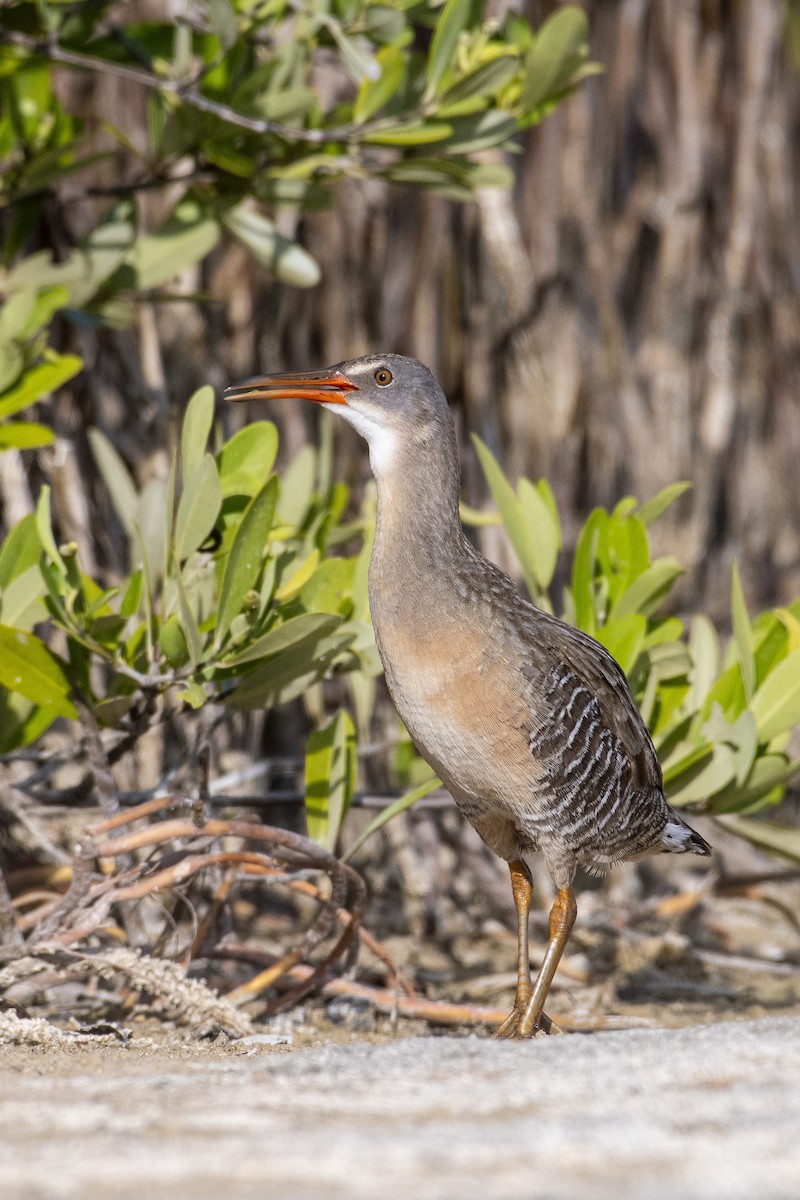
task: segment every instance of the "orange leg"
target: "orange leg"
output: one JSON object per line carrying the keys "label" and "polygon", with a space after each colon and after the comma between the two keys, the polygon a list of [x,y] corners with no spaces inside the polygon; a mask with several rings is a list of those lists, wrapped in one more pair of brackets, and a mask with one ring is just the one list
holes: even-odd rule
{"label": "orange leg", "polygon": [[[516,1038],[521,1036],[521,1025],[533,994],[531,979],[528,939],[528,928],[532,889],[531,875],[527,866],[522,860],[513,860],[509,865],[512,889],[517,914],[518,930],[517,984],[514,1005],[511,1013],[496,1031],[495,1036],[499,1038]],[[540,1011],[538,1027],[549,1032],[552,1024],[544,1013]]]}
{"label": "orange leg", "polygon": [[533,1037],[538,1031],[547,1032],[551,1023],[544,1013],[543,1007],[558,965],[574,924],[577,912],[577,906],[573,890],[569,888],[560,888],[550,914],[550,940],[534,986],[517,1027],[517,1036],[521,1038]]}

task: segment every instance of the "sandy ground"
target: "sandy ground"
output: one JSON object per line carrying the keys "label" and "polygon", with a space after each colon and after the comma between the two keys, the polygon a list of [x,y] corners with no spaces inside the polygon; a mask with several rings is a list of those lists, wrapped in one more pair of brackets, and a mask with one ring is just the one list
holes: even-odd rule
{"label": "sandy ground", "polygon": [[620,1199],[653,1200],[795,1200],[800,1193],[800,1017],[778,1017],[693,1027],[571,1035],[512,1045],[475,1037],[415,1037],[382,1044],[317,1045],[304,1049],[242,1044],[185,1048],[94,1047],[54,1048],[0,1047],[0,1194],[4,1200],[128,1200],[219,1200],[223,1198],[442,1200]]}

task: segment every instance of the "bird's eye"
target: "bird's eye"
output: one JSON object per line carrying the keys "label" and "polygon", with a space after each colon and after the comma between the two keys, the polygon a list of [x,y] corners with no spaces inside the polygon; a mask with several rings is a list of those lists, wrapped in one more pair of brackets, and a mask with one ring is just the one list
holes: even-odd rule
{"label": "bird's eye", "polygon": [[374,378],[378,385],[385,386],[392,382],[393,376],[391,372],[386,368],[380,368],[375,373]]}

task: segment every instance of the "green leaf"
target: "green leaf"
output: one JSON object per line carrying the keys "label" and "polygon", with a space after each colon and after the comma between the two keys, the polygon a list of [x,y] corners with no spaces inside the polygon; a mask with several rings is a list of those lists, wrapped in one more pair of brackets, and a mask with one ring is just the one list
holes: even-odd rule
{"label": "green leaf", "polygon": [[278,447],[278,436],[276,427],[271,421],[253,421],[241,429],[223,445],[217,458],[223,497],[241,494],[251,496],[261,489],[271,473]]}
{"label": "green leaf", "polygon": [[39,707],[21,695],[0,689],[0,753],[5,754],[31,744],[52,724],[57,715],[52,710]]}
{"label": "green leaf", "polygon": [[[178,670],[187,664],[190,660],[190,652],[188,643],[177,614],[173,613],[161,626],[159,639],[162,651],[167,662],[172,668]],[[195,653],[198,648],[195,643]]]}
{"label": "green leaf", "polygon": [[36,635],[8,626],[0,625],[0,685],[23,696],[54,716],[77,717],[77,712],[70,698],[71,687],[61,664]]}
{"label": "green leaf", "polygon": [[180,624],[185,638],[191,667],[194,671],[203,658],[204,652],[203,640],[191,605],[179,563],[176,564],[175,580],[178,598]]}
{"label": "green leaf", "polygon": [[7,584],[0,595],[0,622],[5,625],[30,630],[47,616],[47,612],[42,602],[43,597],[47,594],[47,586],[38,564],[29,567]]}
{"label": "green leaf", "polygon": [[679,780],[665,781],[665,792],[670,803],[677,806],[704,801],[723,790],[735,781],[737,765],[735,751],[726,744],[716,744],[713,749],[710,758],[702,760],[695,769],[685,770]]}
{"label": "green leaf", "polygon": [[181,563],[202,545],[214,527],[221,507],[222,495],[218,473],[214,459],[210,454],[206,454],[186,479],[184,488],[178,507],[175,525],[175,553]]}
{"label": "green leaf", "polygon": [[188,480],[191,474],[203,459],[210,435],[214,417],[215,399],[213,389],[208,385],[204,385],[195,392],[188,402],[183,419],[181,438],[181,468],[184,481]]}
{"label": "green leaf", "polygon": [[304,609],[310,612],[336,613],[341,612],[347,616],[352,609],[352,596],[356,558],[331,557],[323,560],[300,590],[299,597]]}
{"label": "green leaf", "polygon": [[756,721],[760,742],[766,743],[779,734],[792,729],[800,723],[800,650],[796,650],[785,659],[766,677],[753,696],[750,709]]}
{"label": "green leaf", "polygon": [[[472,438],[485,477],[509,538],[519,560],[529,590],[535,598],[539,592],[539,575],[537,571],[537,552],[532,531],[517,496],[494,456],[477,435],[473,434]],[[543,565],[538,565],[543,572]]]}
{"label": "green leaf", "polygon": [[276,602],[281,603],[294,598],[311,578],[320,563],[320,549],[314,548],[309,556],[289,576],[286,580],[281,582],[275,593],[274,598]]}
{"label": "green leaf", "polygon": [[526,478],[520,478],[517,488],[521,510],[529,532],[529,540],[532,553],[531,566],[540,588],[545,591],[551,584],[557,563],[560,546],[560,529],[553,517],[552,510],[539,487]]}
{"label": "green leaf", "polygon": [[579,628],[592,635],[596,636],[598,624],[597,617],[594,580],[600,540],[607,530],[608,514],[598,507],[590,515],[581,531],[576,548],[573,564],[572,579],[572,591],[576,622]]}
{"label": "green leaf", "polygon": [[258,262],[283,282],[298,287],[314,287],[320,280],[320,268],[308,252],[295,243],[278,233],[272,221],[243,202],[220,215],[225,228],[244,245]]}
{"label": "green leaf", "polygon": [[350,644],[353,635],[337,633],[328,637],[310,638],[289,648],[249,674],[225,699],[230,706],[239,710],[269,708],[297,697],[326,674],[337,655]]}
{"label": "green leaf", "polygon": [[208,255],[220,239],[221,232],[219,223],[205,212],[194,198],[185,198],[177,206],[160,230],[152,234],[137,237],[126,257],[125,266],[135,272],[135,287],[139,290],[147,290],[159,287],[169,282],[183,271],[199,262]]}
{"label": "green leaf", "polygon": [[518,55],[510,53],[504,53],[484,62],[463,76],[440,96],[442,106],[448,106],[471,97],[493,95],[506,85],[519,72],[520,62]]}
{"label": "green leaf", "polygon": [[52,445],[54,441],[53,431],[47,426],[34,422],[14,422],[0,425],[0,451],[13,448],[21,450],[38,448],[48,445]]}
{"label": "green leaf", "polygon": [[316,474],[316,454],[313,447],[305,445],[284,471],[280,480],[280,491],[278,510],[282,524],[293,527],[299,527],[306,516],[312,499]]}
{"label": "green leaf", "polygon": [[356,783],[357,763],[355,730],[350,715],[342,709],[325,728],[313,731],[309,737],[305,763],[306,817],[309,836],[333,853],[343,821],[352,801]]}
{"label": "green leaf", "polygon": [[731,578],[731,611],[735,643],[745,689],[746,698],[749,704],[755,691],[756,679],[752,630],[740,579],[738,564],[734,561],[732,565]]}
{"label": "green leaf", "polygon": [[395,800],[379,813],[362,832],[342,857],[344,861],[349,860],[373,834],[395,816],[408,808],[441,786],[439,778],[433,777],[407,792]]}
{"label": "green leaf", "polygon": [[137,569],[130,575],[120,606],[120,615],[127,619],[133,616],[138,612],[143,590],[143,573],[142,569]]}
{"label": "green leaf", "polygon": [[684,572],[681,564],[674,558],[666,556],[660,558],[638,576],[621,595],[615,604],[613,610],[614,616],[622,616],[628,613],[637,612],[649,615],[659,607],[675,581]]}
{"label": "green leaf", "polygon": [[365,79],[374,80],[380,79],[380,68],[369,48],[369,44],[359,39],[348,36],[335,19],[329,18],[326,24],[341,53],[344,64],[354,82],[359,86]]}
{"label": "green leaf", "polygon": [[541,27],[527,59],[521,97],[521,104],[526,112],[532,112],[545,100],[561,92],[568,86],[579,67],[585,61],[588,32],[588,18],[583,10],[575,6],[566,6],[557,10]]}
{"label": "green leaf", "polygon": [[69,258],[67,266],[74,264],[77,269],[77,275],[67,283],[67,279],[58,277],[58,266],[54,266],[53,283],[64,282],[70,291],[70,307],[81,308],[87,305],[122,263],[134,245],[135,233],[132,221],[126,219],[126,211],[133,213],[129,206],[122,205],[114,212],[122,215],[113,216],[92,231],[79,249]]}
{"label": "green leaf", "polygon": [[195,681],[188,684],[179,694],[179,698],[187,704],[193,709],[197,710],[205,704],[208,698],[206,690],[202,683]]}
{"label": "green leaf", "polygon": [[381,128],[377,128],[364,133],[362,139],[366,143],[391,146],[411,146],[424,145],[444,141],[453,134],[453,126],[442,122],[426,121],[424,122],[401,122]]}
{"label": "green leaf", "polygon": [[518,130],[518,123],[503,110],[492,109],[473,115],[459,117],[451,121],[451,133],[447,140],[446,152],[451,155],[470,155],[480,150],[506,144]]}
{"label": "green leaf", "polygon": [[639,517],[648,529],[663,513],[671,505],[692,486],[690,482],[678,482],[664,488],[648,501],[638,507],[637,513]]}
{"label": "green leaf", "polygon": [[244,513],[229,553],[220,590],[215,646],[219,647],[229,631],[231,623],[242,607],[245,593],[254,586],[258,577],[269,532],[271,528],[276,506],[278,490],[277,478],[273,477],[251,501]]}
{"label": "green leaf", "polygon": [[226,667],[237,667],[261,659],[276,655],[309,640],[318,641],[330,634],[341,624],[341,619],[338,615],[315,613],[305,613],[274,626],[271,630],[231,657],[225,659],[222,665]]}
{"label": "green leaf", "polygon": [[209,0],[208,8],[211,25],[224,49],[228,50],[236,42],[238,35],[238,24],[236,8],[229,0]]}
{"label": "green leaf", "polygon": [[442,79],[453,62],[457,45],[462,32],[466,29],[471,15],[472,5],[471,0],[447,0],[438,19],[428,54],[426,69],[427,85],[425,97],[429,99],[436,94]]}
{"label": "green leaf", "polygon": [[77,374],[83,367],[83,361],[77,356],[52,354],[51,360],[27,370],[19,383],[0,397],[0,420],[12,416],[55,390]]}
{"label": "green leaf", "polygon": [[630,675],[642,649],[647,627],[646,617],[637,613],[631,613],[621,617],[614,617],[598,630],[596,637],[621,666],[626,675]]}
{"label": "green leaf", "polygon": [[372,118],[374,114],[384,107],[401,86],[405,77],[406,62],[404,54],[397,46],[388,45],[380,48],[375,57],[381,71],[380,75],[376,80],[366,78],[360,88],[355,102],[353,115],[355,123],[362,123]]}
{"label": "green leaf", "polygon": [[132,478],[122,458],[107,437],[98,428],[89,428],[87,435],[91,451],[109,494],[115,511],[125,532],[129,537],[133,535],[135,518],[138,502],[138,493]]}
{"label": "green leaf", "polygon": [[719,639],[715,629],[709,619],[701,613],[692,619],[689,636],[689,651],[692,661],[691,680],[690,709],[694,711],[701,708],[710,689],[718,675],[720,662]]}
{"label": "green leaf", "polygon": [[[776,824],[740,816],[727,815],[716,817],[721,825],[745,839],[760,847],[795,861],[800,861],[800,828],[789,826],[780,826]],[[800,764],[795,763],[794,767],[800,770]]]}
{"label": "green leaf", "polygon": [[135,526],[141,540],[142,562],[137,561],[135,565],[142,565],[146,560],[150,579],[157,580],[166,570],[169,540],[169,531],[170,499],[173,491],[169,483],[158,477],[153,477],[147,483],[137,500]]}
{"label": "green leaf", "polygon": [[21,519],[5,539],[0,550],[0,590],[5,589],[11,581],[31,567],[37,564],[41,553],[41,544],[38,536],[36,518],[34,514],[29,514]]}
{"label": "green leaf", "polygon": [[45,484],[41,487],[37,503],[35,516],[37,532],[42,549],[48,561],[55,565],[62,577],[66,576],[66,570],[64,562],[53,537],[49,485]]}
{"label": "green leaf", "polygon": [[700,763],[706,762],[713,753],[713,747],[704,741],[687,748],[687,742],[680,742],[662,762],[663,781],[665,785],[673,785],[685,773],[691,771]]}

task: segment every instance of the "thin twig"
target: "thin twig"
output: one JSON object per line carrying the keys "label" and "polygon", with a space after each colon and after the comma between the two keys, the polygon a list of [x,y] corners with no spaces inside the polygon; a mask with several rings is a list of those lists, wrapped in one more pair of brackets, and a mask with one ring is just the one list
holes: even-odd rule
{"label": "thin twig", "polygon": [[5,31],[2,36],[4,41],[61,65],[126,79],[166,95],[173,95],[189,106],[215,116],[228,123],[257,134],[271,134],[286,140],[320,145],[329,142],[347,142],[358,140],[364,131],[352,126],[324,129],[305,129],[287,126],[261,118],[249,117],[220,102],[211,99],[183,82],[163,78],[143,69],[99,59],[79,52],[66,50],[53,40],[45,41],[19,32]]}

